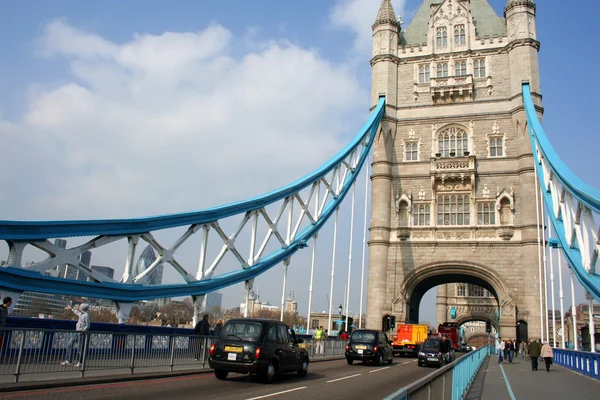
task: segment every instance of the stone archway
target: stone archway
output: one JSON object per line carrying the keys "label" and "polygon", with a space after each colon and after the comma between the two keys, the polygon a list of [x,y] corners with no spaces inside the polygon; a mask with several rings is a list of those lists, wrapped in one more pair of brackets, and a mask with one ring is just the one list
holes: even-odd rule
{"label": "stone archway", "polygon": [[[502,278],[492,269],[483,265],[470,262],[455,261],[457,262],[436,262],[427,264],[417,268],[407,275],[401,286],[400,293],[393,301],[395,311],[398,319],[411,323],[419,322],[419,306],[422,298],[426,292],[437,286],[449,283],[469,283],[485,288],[494,296],[500,309],[500,322],[490,313],[479,315],[478,320],[492,320],[496,329],[502,336],[515,337],[516,317],[516,308],[511,297],[511,292],[509,287]],[[463,317],[465,322],[469,320],[474,320],[474,314],[468,314]]]}

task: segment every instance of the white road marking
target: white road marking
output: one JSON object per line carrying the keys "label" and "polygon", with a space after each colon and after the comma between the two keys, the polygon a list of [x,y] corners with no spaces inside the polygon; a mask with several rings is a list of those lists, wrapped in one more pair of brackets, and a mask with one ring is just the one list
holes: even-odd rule
{"label": "white road marking", "polygon": [[299,387],[297,388],[270,394],[262,396],[250,398],[245,400],[255,400],[262,399],[275,396],[292,392],[306,389],[308,387]]}
{"label": "white road marking", "polygon": [[326,381],[326,383],[330,383],[335,382],[352,378],[362,375],[360,374],[356,374],[354,375],[348,376],[332,380]]}
{"label": "white road marking", "polygon": [[389,366],[387,367],[380,368],[373,370],[369,371],[369,373],[377,372],[383,370],[390,368]]}

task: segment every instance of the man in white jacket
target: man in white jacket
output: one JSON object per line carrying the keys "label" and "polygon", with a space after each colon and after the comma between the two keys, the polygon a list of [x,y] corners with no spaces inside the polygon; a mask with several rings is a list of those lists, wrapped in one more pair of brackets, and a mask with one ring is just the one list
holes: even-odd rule
{"label": "man in white jacket", "polygon": [[498,363],[502,363],[504,358],[504,356],[505,342],[501,340],[501,336],[500,338],[499,336],[496,342],[496,348],[498,359]]}
{"label": "man in white jacket", "polygon": [[66,347],[67,351],[66,360],[60,364],[63,365],[71,365],[72,363],[74,352],[77,351],[78,355],[78,360],[74,367],[80,367],[81,365],[83,353],[79,347],[84,344],[84,336],[83,332],[89,330],[90,324],[90,320],[88,312],[89,305],[85,303],[81,303],[78,310],[68,306],[69,309],[79,317],[76,326],[76,333],[72,335]]}

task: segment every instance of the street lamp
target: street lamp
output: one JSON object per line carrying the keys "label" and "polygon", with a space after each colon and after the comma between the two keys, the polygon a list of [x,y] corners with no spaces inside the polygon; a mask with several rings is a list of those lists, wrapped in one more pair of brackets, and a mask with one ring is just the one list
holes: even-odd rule
{"label": "street lamp", "polygon": [[340,304],[338,308],[338,331],[342,330],[341,329],[342,323],[342,314],[343,308],[341,304]]}

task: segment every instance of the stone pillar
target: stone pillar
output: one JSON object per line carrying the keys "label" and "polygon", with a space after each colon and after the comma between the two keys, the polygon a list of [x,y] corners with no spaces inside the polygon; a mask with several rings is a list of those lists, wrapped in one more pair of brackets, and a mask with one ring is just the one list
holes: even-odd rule
{"label": "stone pillar", "polygon": [[448,293],[449,287],[454,289],[454,285],[442,284],[437,287],[437,324],[439,325],[443,323],[448,321]]}

